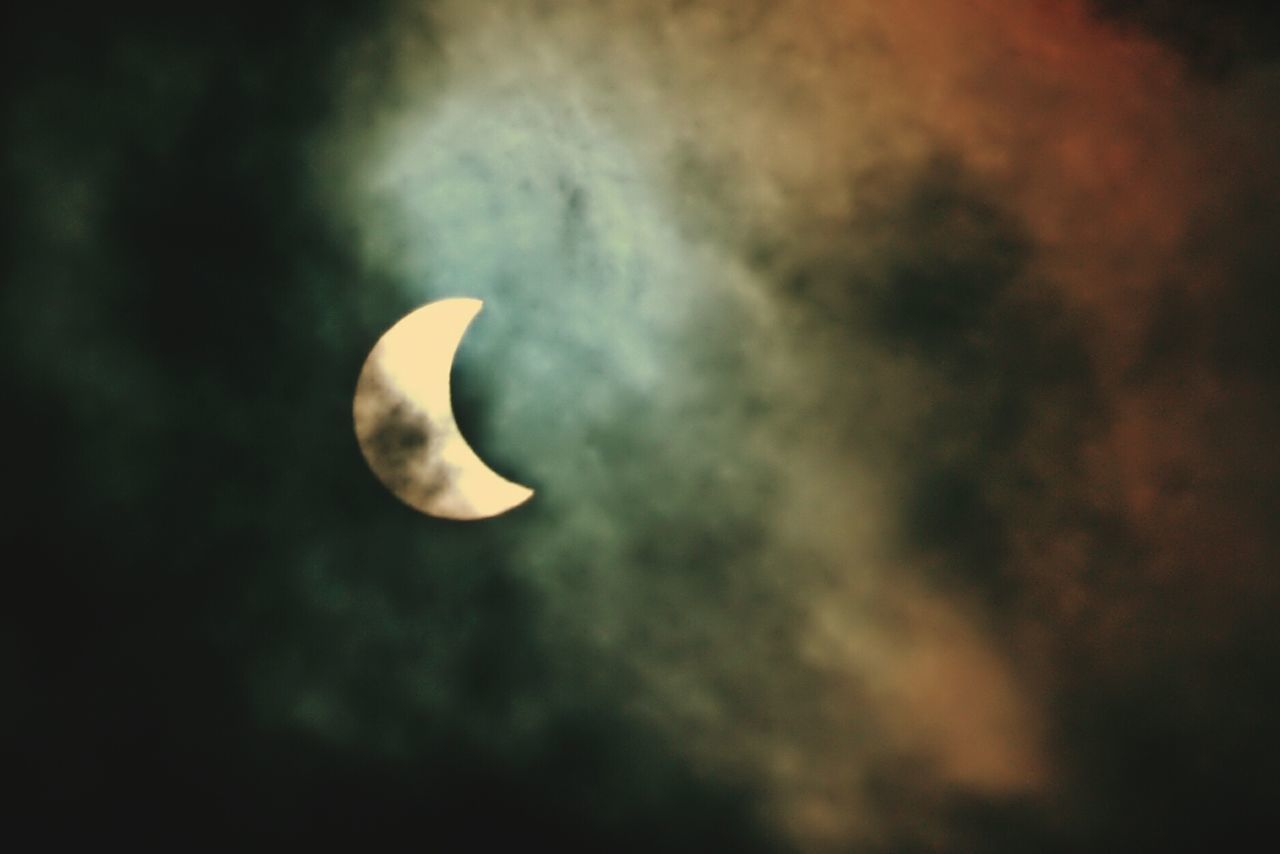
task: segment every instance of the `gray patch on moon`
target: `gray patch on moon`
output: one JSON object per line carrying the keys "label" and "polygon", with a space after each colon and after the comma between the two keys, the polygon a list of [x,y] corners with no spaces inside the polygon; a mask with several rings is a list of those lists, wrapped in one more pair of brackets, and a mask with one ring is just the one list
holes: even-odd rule
{"label": "gray patch on moon", "polygon": [[[432,457],[438,455],[441,442],[433,439],[430,419],[388,381],[384,368],[374,365],[362,375],[357,388],[357,398],[370,413],[359,422],[366,425],[359,438],[363,454],[374,473],[390,491],[412,505],[425,506],[442,493],[448,486],[447,468],[426,462]],[[418,473],[425,469],[432,470],[432,476],[425,479]]]}

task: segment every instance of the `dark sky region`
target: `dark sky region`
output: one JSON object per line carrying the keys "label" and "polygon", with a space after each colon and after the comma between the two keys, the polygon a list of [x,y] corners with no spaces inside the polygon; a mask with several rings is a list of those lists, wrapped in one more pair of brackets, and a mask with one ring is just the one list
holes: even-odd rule
{"label": "dark sky region", "polygon": [[[1277,796],[1280,354],[1275,235],[1280,227],[1280,31],[1267,3],[776,0],[562,2],[232,3],[200,9],[172,4],[40,4],[7,12],[3,32],[3,370],[8,452],[0,655],[7,833],[32,850],[96,841],[167,850],[212,845],[418,850],[956,852],[1233,850],[1251,834],[1269,838]],[[454,369],[455,404],[462,429],[497,470],[538,490],[530,504],[486,523],[429,520],[395,501],[364,466],[351,429],[351,393],[368,348],[406,311],[445,295],[486,299]]]}

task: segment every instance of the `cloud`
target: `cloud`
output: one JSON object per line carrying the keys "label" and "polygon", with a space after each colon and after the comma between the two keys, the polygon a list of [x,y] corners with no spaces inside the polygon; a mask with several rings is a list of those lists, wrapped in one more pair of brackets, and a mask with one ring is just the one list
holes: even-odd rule
{"label": "cloud", "polygon": [[[1049,809],[1076,769],[1054,771],[1055,702],[1092,702],[1086,673],[1139,673],[1165,659],[1155,634],[1108,635],[1130,620],[1162,620],[1161,596],[1119,593],[1116,582],[1172,571],[1183,605],[1195,608],[1199,560],[1174,530],[1206,537],[1203,561],[1253,536],[1198,504],[1141,485],[1178,459],[1198,472],[1216,465],[1194,419],[1168,419],[1170,407],[1204,413],[1218,380],[1155,389],[1130,374],[1170,280],[1206,283],[1223,273],[1224,255],[1190,256],[1203,201],[1232,189],[1234,178],[1204,172],[1205,155],[1227,137],[1194,121],[1220,97],[1185,74],[1182,59],[1134,32],[1115,29],[1079,4],[877,7],[852,3],[672,6],[625,4],[486,9],[446,4],[431,12],[445,50],[425,63],[406,38],[404,80],[424,85],[372,134],[361,133],[350,215],[372,235],[365,256],[426,296],[464,286],[511,308],[511,319],[491,329],[505,344],[477,343],[473,382],[488,382],[486,436],[538,480],[547,534],[522,526],[511,559],[548,601],[552,646],[594,668],[631,674],[611,688],[715,775],[752,781],[796,840],[817,847],[915,834],[874,797],[877,779],[909,777],[928,840],[961,834],[950,792]],[[1152,549],[1177,551],[1162,571]],[[1114,649],[1134,643],[1127,666]]]}

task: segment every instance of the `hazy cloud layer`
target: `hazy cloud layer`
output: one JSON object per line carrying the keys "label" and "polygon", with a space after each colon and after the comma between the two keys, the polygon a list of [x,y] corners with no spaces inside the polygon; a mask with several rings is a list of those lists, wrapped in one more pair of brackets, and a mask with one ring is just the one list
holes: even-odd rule
{"label": "hazy cloud layer", "polygon": [[[1166,633],[1198,646],[1240,618],[1264,571],[1239,552],[1266,548],[1238,513],[1204,506],[1243,498],[1202,423],[1214,406],[1256,406],[1255,390],[1200,364],[1169,366],[1169,377],[1134,376],[1163,294],[1222,287],[1222,254],[1192,247],[1208,200],[1247,191],[1238,165],[1255,157],[1247,114],[1222,127],[1223,96],[1185,73],[1180,57],[1069,4],[918,4],[893,10],[846,4],[582,4],[437,7],[429,15],[439,54],[403,29],[405,101],[378,125],[354,175],[354,218],[370,237],[365,256],[423,298],[460,291],[490,298],[504,318],[474,335],[469,363],[491,398],[482,427],[492,447],[542,485],[542,504],[513,557],[560,614],[547,630],[572,655],[593,654],[595,668],[635,670],[631,701],[701,764],[761,787],[779,820],[806,846],[892,838],[944,841],[950,798],[1055,800],[1052,707],[1078,689],[1064,667],[1125,681],[1167,659]],[[1206,586],[1238,586],[1239,602],[1181,625],[1205,604]],[[908,789],[909,817],[873,801],[882,777]],[[1179,592],[1155,594],[1158,573]]]}

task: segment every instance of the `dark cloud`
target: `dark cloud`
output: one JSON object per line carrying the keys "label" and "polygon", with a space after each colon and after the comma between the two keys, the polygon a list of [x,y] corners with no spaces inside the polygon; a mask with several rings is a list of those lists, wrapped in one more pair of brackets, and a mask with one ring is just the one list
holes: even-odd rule
{"label": "dark cloud", "polygon": [[1280,34],[1272,6],[1262,0],[1231,0],[1227,2],[1201,3],[1194,0],[1090,0],[1099,13],[1118,23],[1142,29],[1167,43],[1183,55],[1197,72],[1218,79],[1273,60],[1280,56]]}

